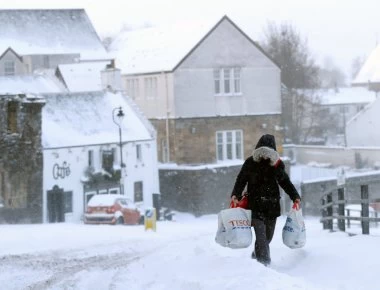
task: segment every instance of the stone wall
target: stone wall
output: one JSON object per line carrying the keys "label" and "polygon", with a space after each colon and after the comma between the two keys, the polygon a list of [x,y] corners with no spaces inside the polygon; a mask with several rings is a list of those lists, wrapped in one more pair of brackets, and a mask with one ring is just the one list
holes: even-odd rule
{"label": "stone wall", "polygon": [[192,213],[198,216],[205,214],[218,213],[221,209],[228,208],[231,194],[236,178],[241,166],[233,166],[229,167],[209,168],[198,170],[185,170],[159,169],[161,201],[162,206],[179,211]]}
{"label": "stone wall", "polygon": [[[282,132],[276,130],[280,125],[280,115],[257,115],[255,116],[214,117],[202,118],[191,118],[169,119],[169,127],[170,161],[179,164],[205,164],[216,163],[216,131],[239,130],[243,130],[244,153],[244,157],[248,157],[251,153],[262,134],[271,134],[275,135],[279,152],[282,152],[282,141],[283,139]],[[159,161],[162,162],[162,141],[166,139],[166,119],[151,119],[151,121],[157,131],[158,157]]]}
{"label": "stone wall", "polygon": [[[241,166],[217,167],[210,165],[210,168],[198,169],[159,169],[161,201],[162,206],[172,209],[184,212],[188,212],[198,216],[206,214],[216,214],[221,210],[229,207],[231,193]],[[282,192],[282,203],[281,201],[282,213],[285,214],[290,208],[290,198]],[[287,172],[290,168],[288,160],[284,160]]]}
{"label": "stone wall", "polygon": [[368,168],[370,167],[375,168],[380,166],[380,147],[351,147],[329,146],[292,145],[284,145],[284,155],[290,157],[295,162],[302,164],[306,164],[310,162],[326,163],[332,166],[348,166],[354,168]]}
{"label": "stone wall", "polygon": [[[3,206],[0,209],[0,222],[42,222],[42,170],[43,165],[42,161],[41,128],[41,110],[45,102],[40,99],[31,99],[24,95],[8,96],[0,96],[0,197]],[[12,132],[8,130],[8,119],[10,116],[8,113],[8,102],[13,102],[16,107],[16,129]]]}

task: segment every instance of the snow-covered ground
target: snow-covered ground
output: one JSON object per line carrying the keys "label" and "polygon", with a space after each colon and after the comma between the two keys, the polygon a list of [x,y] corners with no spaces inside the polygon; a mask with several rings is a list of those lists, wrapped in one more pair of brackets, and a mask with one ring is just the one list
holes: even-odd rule
{"label": "snow-covered ground", "polygon": [[285,217],[279,217],[274,239],[271,245],[272,263],[270,267],[266,267],[250,259],[251,248],[236,250],[221,247],[213,241],[217,227],[217,215],[210,215],[196,218],[188,214],[177,213],[175,222],[157,222],[157,232],[145,231],[144,226],[119,226],[71,224],[0,225],[0,289],[120,289],[139,290],[256,289],[262,290],[337,289],[341,290],[378,289],[378,269],[380,269],[380,256],[379,252],[380,228],[371,228],[371,236],[349,236],[344,233],[324,231],[317,218],[306,218],[307,244],[303,249],[292,250],[282,245],[281,232]]}

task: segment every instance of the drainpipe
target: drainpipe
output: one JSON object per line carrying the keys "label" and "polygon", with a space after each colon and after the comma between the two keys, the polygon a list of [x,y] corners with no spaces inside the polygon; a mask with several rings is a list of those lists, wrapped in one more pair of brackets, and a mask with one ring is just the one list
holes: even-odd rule
{"label": "drainpipe", "polygon": [[165,72],[161,72],[162,76],[164,77],[165,85],[165,90],[166,108],[166,133],[165,131],[166,137],[166,148],[165,146],[166,154],[166,159],[168,160],[162,160],[165,162],[169,163],[170,161],[170,155],[169,136],[169,117],[170,113],[169,102],[168,81],[167,75]]}

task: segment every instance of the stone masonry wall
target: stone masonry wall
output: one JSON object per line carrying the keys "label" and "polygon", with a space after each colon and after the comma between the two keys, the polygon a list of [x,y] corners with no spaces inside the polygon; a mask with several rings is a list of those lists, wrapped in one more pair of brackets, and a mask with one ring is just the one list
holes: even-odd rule
{"label": "stone masonry wall", "polygon": [[[18,223],[16,222],[29,223],[42,222],[42,167],[41,122],[41,110],[44,103],[41,99],[35,100],[30,100],[24,95],[16,96],[0,96],[0,195],[3,205],[0,209],[0,223]],[[8,102],[16,102],[17,122],[17,130],[14,132],[8,132]]]}
{"label": "stone masonry wall", "polygon": [[[213,214],[217,213],[221,210],[229,207],[230,197],[238,174],[241,168],[241,165],[237,166],[221,167],[212,167],[194,170],[184,169],[159,169],[161,200],[162,206],[172,209],[184,212],[188,212],[198,216],[205,214]],[[282,193],[281,205],[283,214],[289,210],[291,201],[290,198]],[[290,165],[288,160],[284,160],[285,166],[288,172]]]}
{"label": "stone masonry wall", "polygon": [[[281,125],[280,120],[280,115],[262,115],[258,116],[245,116],[223,117],[191,118],[169,119],[170,161],[179,164],[203,164],[216,163],[216,131],[235,130],[243,130],[244,154],[244,158],[248,157],[251,153],[261,135],[268,133],[275,135],[279,153],[282,151],[282,143],[283,137],[281,131],[275,130]],[[152,119],[150,120],[157,131],[158,155],[159,162],[162,162],[162,141],[166,139],[166,119]]]}

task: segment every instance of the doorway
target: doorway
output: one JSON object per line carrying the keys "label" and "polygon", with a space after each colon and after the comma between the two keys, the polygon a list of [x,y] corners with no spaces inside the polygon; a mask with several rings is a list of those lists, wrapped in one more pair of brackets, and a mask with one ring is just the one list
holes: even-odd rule
{"label": "doorway", "polygon": [[64,222],[64,213],[65,209],[64,200],[64,190],[56,185],[55,185],[52,190],[47,191],[47,196],[48,218],[48,222],[51,223]]}

